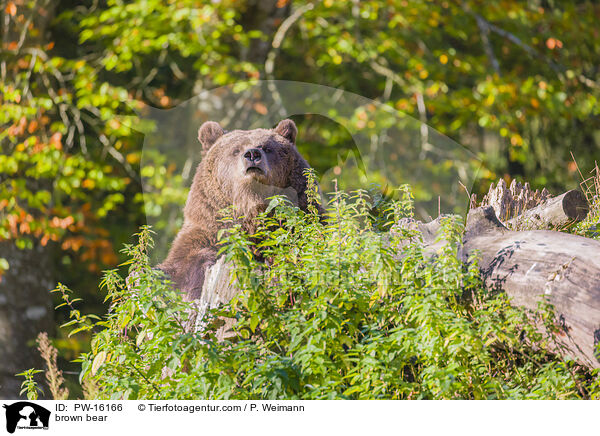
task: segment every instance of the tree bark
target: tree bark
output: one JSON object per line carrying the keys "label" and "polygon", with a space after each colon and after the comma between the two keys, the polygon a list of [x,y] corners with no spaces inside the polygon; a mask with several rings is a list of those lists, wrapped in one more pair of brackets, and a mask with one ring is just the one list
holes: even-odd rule
{"label": "tree bark", "polygon": [[600,367],[596,347],[600,339],[600,242],[572,234],[546,230],[510,231],[497,219],[492,207],[488,206],[469,211],[463,242],[462,253],[464,261],[476,249],[480,254],[479,265],[486,289],[505,291],[514,305],[536,310],[540,301],[547,299],[554,307],[556,315],[562,327],[562,333],[558,338],[568,349],[568,354],[582,363],[595,368]]}
{"label": "tree bark", "polygon": [[[585,218],[589,209],[587,201],[583,193],[577,190],[572,190],[553,198],[546,189],[533,191],[528,183],[522,184],[513,179],[509,187],[504,180],[499,179],[497,186],[491,185],[488,192],[483,198],[479,206],[492,206],[498,219],[512,230],[539,229],[557,229],[566,227]],[[476,208],[477,199],[474,194],[471,199],[471,208]]]}
{"label": "tree bark", "polygon": [[0,256],[8,260],[9,268],[3,275],[0,282],[0,399],[19,399],[20,384],[23,380],[14,375],[30,368],[42,369],[42,361],[36,349],[35,338],[40,331],[53,331],[53,310],[51,296],[49,292],[54,286],[52,278],[50,260],[47,247],[38,246],[31,250],[19,250],[12,241],[0,242]]}
{"label": "tree bark", "polygon": [[[514,305],[533,310],[538,309],[538,303],[546,300],[554,306],[556,316],[562,328],[558,341],[569,350],[567,354],[585,365],[596,368],[600,367],[596,347],[600,339],[600,242],[595,240],[557,231],[543,230],[511,231],[497,219],[493,206],[485,206],[469,211],[460,254],[464,262],[477,250],[479,254],[479,264],[484,285],[489,290],[506,292]],[[568,193],[579,191],[570,191],[560,196],[552,198],[527,213],[539,214],[538,223],[548,219],[581,219],[584,215],[573,213],[573,204],[581,205],[579,196]],[[426,256],[433,256],[446,241],[436,240],[441,224],[441,216],[428,223],[402,219],[397,226],[421,231]],[[550,209],[544,211],[544,205]]]}
{"label": "tree bark", "polygon": [[586,218],[589,208],[588,203],[583,193],[577,190],[571,190],[559,196],[549,198],[534,208],[526,210],[520,215],[507,221],[507,225],[511,228],[518,230],[533,229],[552,229],[563,228]]}
{"label": "tree bark", "polygon": [[[200,298],[194,301],[195,308],[185,327],[187,331],[194,332],[199,332],[205,329],[207,325],[204,318],[207,311],[218,307],[229,302],[235,296],[240,292],[231,279],[231,272],[232,268],[230,264],[226,264],[222,255],[212,267],[208,269]],[[236,320],[229,318],[222,318],[216,332],[217,340],[222,341],[227,338],[235,336],[231,328]]]}

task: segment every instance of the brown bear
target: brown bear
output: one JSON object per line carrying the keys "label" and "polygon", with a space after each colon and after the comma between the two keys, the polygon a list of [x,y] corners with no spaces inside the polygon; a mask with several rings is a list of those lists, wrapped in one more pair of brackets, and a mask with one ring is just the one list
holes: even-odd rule
{"label": "brown bear", "polygon": [[236,130],[226,133],[218,123],[210,121],[203,124],[198,130],[198,138],[203,148],[203,159],[197,168],[184,210],[184,222],[171,247],[167,257],[158,268],[167,273],[188,300],[199,299],[207,269],[215,263],[218,251],[217,234],[226,224],[220,221],[222,210],[232,205],[236,217],[242,217],[245,225],[250,226],[253,218],[267,207],[267,198],[276,195],[285,195],[298,207],[306,211],[308,206],[306,193],[307,181],[303,171],[310,167],[298,151],[295,144],[297,129],[293,121],[286,118],[273,129]]}

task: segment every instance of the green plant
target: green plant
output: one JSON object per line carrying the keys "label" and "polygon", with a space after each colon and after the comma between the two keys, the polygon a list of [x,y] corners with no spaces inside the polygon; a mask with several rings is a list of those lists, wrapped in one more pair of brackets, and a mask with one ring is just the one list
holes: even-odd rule
{"label": "green plant", "polygon": [[589,205],[589,211],[585,219],[576,225],[573,230],[573,233],[583,236],[595,239],[600,239],[600,169],[597,162],[591,172],[592,176],[586,178],[580,173],[582,180],[580,185],[585,195]]}
{"label": "green plant", "polygon": [[21,385],[20,395],[26,393],[29,400],[37,400],[39,393],[43,393],[43,390],[39,387],[37,383],[34,379],[35,374],[43,372],[44,371],[33,369],[29,369],[15,375],[17,376],[21,376],[25,378]]}
{"label": "green plant", "polygon": [[[440,237],[448,241],[432,259],[424,255],[422,243],[415,232],[380,232],[371,216],[372,202],[366,191],[351,193],[336,192],[328,208],[324,224],[315,212],[303,213],[280,197],[274,198],[264,214],[259,217],[257,232],[249,236],[235,223],[221,235],[224,257],[234,265],[233,276],[242,293],[228,304],[207,314],[207,328],[201,332],[190,332],[185,327],[194,306],[181,298],[161,272],[150,267],[147,254],[152,244],[150,229],[144,227],[138,235],[140,243],[124,248],[130,259],[128,280],[113,271],[107,271],[102,284],[112,305],[108,316],[95,323],[90,352],[82,355],[82,380],[95,386],[94,398],[108,398],[339,399],[416,399],[585,398],[598,396],[596,376],[547,351],[552,339],[552,314],[548,307],[535,314],[511,307],[503,294],[488,292],[482,286],[475,256],[466,266],[455,254],[463,226],[462,220],[454,216],[444,220]],[[212,326],[223,316],[236,318],[236,337],[217,343]],[[406,194],[404,201],[395,200],[383,205],[379,216],[393,223],[408,209]],[[535,326],[535,316],[547,325],[543,333]],[[256,260],[257,249],[264,261]]]}

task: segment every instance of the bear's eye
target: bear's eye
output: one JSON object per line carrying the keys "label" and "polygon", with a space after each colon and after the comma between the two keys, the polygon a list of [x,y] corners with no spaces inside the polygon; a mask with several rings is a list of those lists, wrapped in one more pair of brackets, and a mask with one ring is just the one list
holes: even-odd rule
{"label": "bear's eye", "polygon": [[232,153],[234,155],[232,156],[237,156],[240,152],[240,150],[236,148],[237,149],[234,149]]}
{"label": "bear's eye", "polygon": [[272,151],[272,149],[270,147],[266,146],[264,148],[263,146],[263,151],[266,153],[271,153]]}

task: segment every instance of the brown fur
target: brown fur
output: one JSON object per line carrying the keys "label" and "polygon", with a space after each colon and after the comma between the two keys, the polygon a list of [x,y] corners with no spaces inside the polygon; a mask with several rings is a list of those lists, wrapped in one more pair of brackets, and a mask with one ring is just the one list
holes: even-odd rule
{"label": "brown fur", "polygon": [[219,221],[221,210],[233,205],[236,217],[244,217],[244,222],[251,227],[252,219],[266,207],[266,198],[276,195],[285,195],[295,204],[303,210],[307,209],[306,179],[302,172],[310,166],[295,148],[297,129],[292,120],[282,120],[275,129],[236,130],[227,133],[215,122],[206,122],[199,128],[198,137],[204,151],[204,157],[197,169],[184,210],[184,224],[176,237],[164,262],[158,267],[167,273],[189,300],[200,297],[207,269],[215,263],[217,255],[217,232],[226,225]]}

